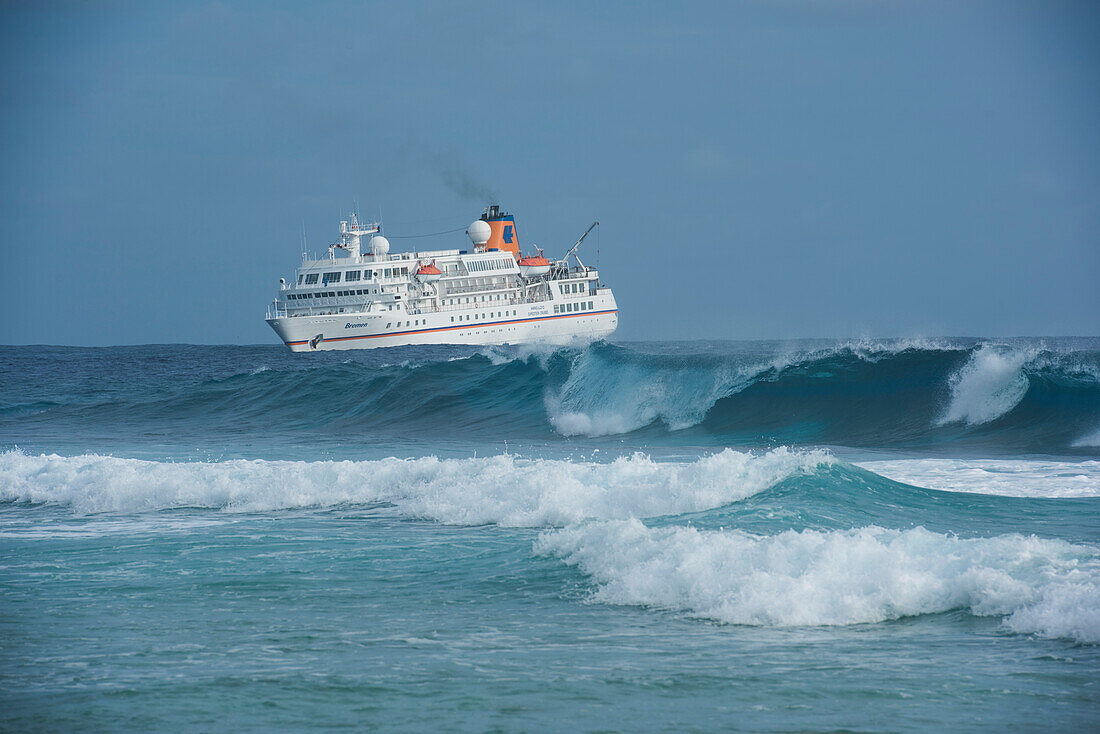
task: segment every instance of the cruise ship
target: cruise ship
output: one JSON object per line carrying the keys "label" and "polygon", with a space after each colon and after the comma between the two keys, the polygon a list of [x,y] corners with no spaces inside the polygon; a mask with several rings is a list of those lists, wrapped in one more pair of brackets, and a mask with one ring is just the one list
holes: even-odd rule
{"label": "cruise ship", "polygon": [[583,263],[577,253],[581,244],[598,222],[593,223],[561,260],[549,260],[541,252],[521,254],[514,216],[493,205],[465,230],[471,244],[461,249],[393,253],[379,223],[360,222],[355,214],[340,223],[339,239],[328,248],[327,258],[307,259],[306,253],[292,280],[281,279],[277,296],[268,307],[266,321],[293,352],[360,349],[418,344],[459,344],[486,345],[591,340],[609,335],[617,328],[618,310],[612,290],[601,282],[598,270]]}

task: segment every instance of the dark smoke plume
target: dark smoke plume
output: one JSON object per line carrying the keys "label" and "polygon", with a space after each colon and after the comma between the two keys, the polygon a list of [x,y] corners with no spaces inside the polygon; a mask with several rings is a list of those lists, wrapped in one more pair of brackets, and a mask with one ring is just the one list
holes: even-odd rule
{"label": "dark smoke plume", "polygon": [[497,202],[497,198],[494,192],[487,187],[475,181],[467,174],[457,169],[449,168],[439,172],[445,185],[456,194],[468,200],[473,200],[483,203]]}

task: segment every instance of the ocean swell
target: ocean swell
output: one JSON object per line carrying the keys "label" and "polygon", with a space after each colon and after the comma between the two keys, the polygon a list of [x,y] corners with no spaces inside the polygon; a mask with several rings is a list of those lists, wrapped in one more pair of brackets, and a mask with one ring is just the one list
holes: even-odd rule
{"label": "ocean swell", "polygon": [[782,345],[615,345],[601,342],[582,348],[492,347],[477,352],[439,348],[432,359],[379,361],[375,354],[334,362],[264,359],[261,364],[235,364],[237,372],[197,378],[163,373],[163,361],[192,359],[190,350],[174,355],[153,354],[113,372],[114,382],[78,372],[99,364],[73,356],[72,370],[59,368],[43,379],[18,357],[0,369],[0,436],[46,438],[40,445],[55,445],[57,436],[169,436],[200,441],[210,436],[289,437],[297,441],[443,440],[458,433],[472,437],[521,437],[536,441],[633,435],[640,440],[718,446],[829,444],[862,447],[977,447],[994,451],[1094,454],[1100,409],[1100,354],[1096,350],[970,342],[865,342],[791,349]]}

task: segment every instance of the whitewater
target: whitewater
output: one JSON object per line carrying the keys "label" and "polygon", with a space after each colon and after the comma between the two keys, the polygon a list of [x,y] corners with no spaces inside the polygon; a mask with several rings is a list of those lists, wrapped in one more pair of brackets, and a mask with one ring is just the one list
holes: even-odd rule
{"label": "whitewater", "polygon": [[437,347],[299,356],[266,347],[0,347],[0,671],[0,723],[10,729],[303,728],[322,718],[351,726],[406,729],[873,729],[1088,728],[1100,710],[1100,339],[936,340],[595,344],[554,349]]}

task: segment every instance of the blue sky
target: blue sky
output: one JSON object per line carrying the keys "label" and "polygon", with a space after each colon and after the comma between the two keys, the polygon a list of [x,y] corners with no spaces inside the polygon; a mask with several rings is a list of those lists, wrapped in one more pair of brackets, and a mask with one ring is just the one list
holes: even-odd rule
{"label": "blue sky", "polygon": [[[340,214],[357,205],[366,216],[381,211],[388,235],[409,235],[464,226],[478,216],[489,198],[516,214],[521,244],[561,254],[594,218],[603,224],[581,253],[599,264],[621,305],[619,339],[1100,334],[1100,4],[1061,2],[849,2],[585,3],[6,3],[0,7],[0,238],[7,277],[0,295],[0,343],[116,344],[157,342],[278,343],[261,318],[279,280],[297,265],[303,225],[311,248],[319,252],[334,238]],[[458,246],[460,234],[415,242],[422,248]]]}

